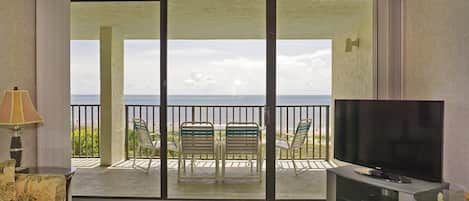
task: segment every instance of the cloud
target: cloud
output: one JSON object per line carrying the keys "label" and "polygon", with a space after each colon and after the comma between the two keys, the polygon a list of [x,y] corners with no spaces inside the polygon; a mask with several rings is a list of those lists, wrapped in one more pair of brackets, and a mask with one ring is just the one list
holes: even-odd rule
{"label": "cloud", "polygon": [[292,55],[279,55],[278,60],[278,68],[277,70],[278,74],[277,78],[278,82],[278,94],[331,94],[332,74],[332,60],[331,49],[320,49],[311,53],[307,53]]}
{"label": "cloud", "polygon": [[[238,42],[234,46],[232,41],[206,41],[200,44],[184,41],[174,41],[174,45],[170,43],[168,63],[168,94],[203,94],[207,95],[224,94],[265,94],[266,74],[265,42],[247,41],[240,46]],[[277,80],[278,94],[331,94],[332,60],[331,47],[315,46],[314,40],[307,43],[303,41],[291,41],[279,50],[277,61]],[[158,46],[144,43],[133,44],[134,40],[125,44],[133,47],[126,47],[125,70],[125,94],[156,94],[159,90],[159,59],[155,56],[160,54]],[[99,57],[91,57],[95,52],[99,53],[99,43],[86,51],[72,52],[79,55],[72,63],[72,93],[96,93],[99,89]],[[90,51],[94,48],[98,51]]]}
{"label": "cloud", "polygon": [[86,68],[87,66],[72,65],[71,82],[71,93],[74,94],[98,94],[100,90],[99,72],[94,72],[89,70],[89,68]]}
{"label": "cloud", "polygon": [[171,56],[191,57],[198,56],[211,56],[216,54],[220,54],[220,51],[214,50],[216,49],[204,48],[189,48],[175,49],[171,49],[171,47],[169,47],[168,50],[168,54]]}
{"label": "cloud", "polygon": [[196,87],[204,87],[211,84],[215,84],[217,82],[207,73],[203,73],[194,71],[189,74],[189,78],[185,79],[184,78],[184,83],[186,86],[198,88]]}
{"label": "cloud", "polygon": [[237,79],[236,78],[233,82],[233,83],[235,86],[239,86],[243,84],[243,82],[241,80]]}
{"label": "cloud", "polygon": [[239,71],[239,68],[248,69],[259,68],[261,68],[265,67],[265,61],[259,58],[260,59],[252,59],[245,57],[238,57],[234,59],[228,58],[227,58],[219,60],[211,61],[210,64],[221,68],[237,68]]}
{"label": "cloud", "polygon": [[99,53],[99,41],[89,40],[81,40],[79,41],[72,41],[71,44],[70,72],[71,74],[71,94],[99,94],[100,90],[100,86]]}
{"label": "cloud", "polygon": [[289,55],[281,55],[281,53],[278,57],[278,63],[280,67],[282,66],[286,66],[290,68],[293,67],[308,67],[311,71],[311,67],[316,66],[324,68],[330,68],[331,62],[331,50],[329,49],[321,49],[309,54],[303,54],[291,56]]}
{"label": "cloud", "polygon": [[148,50],[147,50],[143,52],[143,55],[148,56],[160,56],[160,49],[150,49]]}

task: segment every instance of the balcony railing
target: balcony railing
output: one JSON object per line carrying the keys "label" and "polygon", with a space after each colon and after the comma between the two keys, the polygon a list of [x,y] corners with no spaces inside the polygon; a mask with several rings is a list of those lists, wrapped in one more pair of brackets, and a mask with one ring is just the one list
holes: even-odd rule
{"label": "balcony railing", "polygon": [[100,112],[101,108],[100,105],[71,105],[71,131],[72,153],[72,157],[77,158],[95,158],[100,157],[99,152],[99,146],[100,124]]}
{"label": "balcony railing", "polygon": [[[227,122],[257,122],[261,128],[265,128],[264,121],[264,106],[258,105],[251,105],[247,106],[237,105],[168,105],[167,125],[168,141],[178,141],[179,125],[184,122],[191,121],[205,121],[212,122],[215,128],[217,140],[221,141],[224,140],[224,127]],[[300,120],[305,118],[313,120],[309,135],[303,148],[295,153],[295,159],[306,159],[325,160],[329,159],[330,131],[329,117],[330,109],[329,105],[285,105],[283,106],[277,106],[277,118],[276,122],[277,138],[289,138],[285,133],[293,133],[297,124]],[[72,105],[72,128],[73,132],[72,143],[72,157],[99,157],[99,105]],[[138,145],[136,136],[134,135],[132,121],[135,118],[143,119],[148,123],[149,131],[157,133],[159,130],[159,113],[160,109],[159,105],[125,105],[125,150],[127,158],[132,158],[134,154],[139,158],[145,158],[147,154]],[[280,159],[291,159],[291,154],[282,150],[277,158]],[[235,155],[227,159],[247,159],[247,156],[239,155]],[[167,156],[171,159],[177,158],[177,153],[171,153]],[[261,138],[265,143],[266,135],[265,130],[263,130]],[[202,155],[197,157],[200,159],[212,159],[208,156]],[[262,149],[265,154],[264,146],[263,145]]]}

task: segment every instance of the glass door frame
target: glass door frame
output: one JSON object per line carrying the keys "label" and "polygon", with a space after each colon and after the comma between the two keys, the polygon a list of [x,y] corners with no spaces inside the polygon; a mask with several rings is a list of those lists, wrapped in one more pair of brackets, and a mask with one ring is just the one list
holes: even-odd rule
{"label": "glass door frame", "polygon": [[[276,60],[277,56],[276,44],[277,42],[277,0],[266,0],[266,14],[265,18],[266,22],[266,104],[265,114],[266,134],[266,154],[265,199],[259,199],[272,201],[276,200],[276,170],[276,130],[277,68]],[[374,92],[373,96],[378,100],[380,93],[389,93],[389,89],[379,87],[380,83],[385,81],[378,78],[390,76],[382,72],[388,72],[389,65],[380,65],[379,59],[382,60],[390,59],[394,61],[403,59],[392,53],[399,53],[402,49],[403,39],[394,33],[392,29],[379,29],[378,23],[385,27],[393,20],[393,29],[402,25],[402,6],[397,14],[389,15],[384,11],[399,8],[403,1],[397,1],[387,0],[383,2],[377,0],[373,0],[373,6],[373,82]],[[167,128],[166,130],[167,118],[167,47],[168,33],[167,28],[168,0],[160,0],[160,50],[161,54],[160,67],[160,103],[161,107],[160,116],[160,125],[162,137],[161,155],[161,200],[182,200],[178,199],[168,198],[167,187]],[[399,45],[391,47],[386,47],[381,44],[384,40],[391,42],[398,42]],[[239,199],[220,199],[223,200],[241,200]],[[395,38],[387,39],[390,35]],[[315,200],[313,199],[303,199],[306,200]]]}
{"label": "glass door frame", "polygon": [[277,53],[276,49],[277,35],[277,16],[276,18],[277,11],[276,0],[266,0],[266,106],[265,113],[266,135],[266,175],[265,179],[266,183],[266,191],[265,200],[276,200],[275,196],[276,194],[276,143],[276,116],[277,82],[276,78],[277,74],[277,68],[276,61]]}
{"label": "glass door frame", "polygon": [[[266,0],[266,60],[266,108],[265,112],[266,134],[266,183],[265,200],[275,200],[275,189],[276,177],[275,160],[276,120],[276,39],[276,0]],[[160,0],[160,128],[161,140],[160,157],[161,163],[160,167],[161,179],[161,195],[160,199],[165,200],[182,200],[175,198],[168,198],[167,158],[167,90],[167,77],[168,27],[168,0]],[[238,199],[221,199],[224,200],[240,200]]]}
{"label": "glass door frame", "polygon": [[[277,71],[277,67],[276,63],[277,55],[276,47],[277,39],[277,0],[266,0],[266,14],[265,18],[266,22],[266,100],[265,118],[266,130],[266,154],[265,199],[215,199],[219,200],[276,200],[276,150],[275,144],[276,138],[276,127]],[[167,135],[167,110],[168,104],[167,75],[168,69],[167,65],[168,53],[168,0],[70,0],[73,2],[91,2],[95,1],[102,2],[106,1],[123,2],[160,2],[160,119],[159,117],[161,139],[160,158],[161,163],[160,168],[160,187],[160,197],[154,199],[161,200],[191,200],[189,199],[168,198],[168,169],[167,144],[168,140]],[[374,46],[373,61],[373,70],[378,71],[378,58],[382,55],[388,57],[385,52],[379,52],[378,50],[386,47],[379,46],[378,42],[387,32],[381,32],[378,28],[378,18],[384,13],[378,13],[383,7],[378,4],[378,0],[373,0],[374,7],[373,26]],[[374,76],[376,95],[381,91],[378,87],[379,72],[375,72]],[[314,199],[304,199],[308,201]],[[388,7],[385,4],[384,8]]]}
{"label": "glass door frame", "polygon": [[167,18],[168,4],[167,0],[160,0],[160,118],[160,141],[161,139],[160,148],[160,199],[164,200],[168,200],[168,193],[167,160],[167,144],[168,140],[167,135],[167,71],[167,65],[168,35],[167,26],[168,22]]}
{"label": "glass door frame", "polygon": [[[276,144],[276,125],[277,73],[277,67],[276,63],[277,55],[276,47],[277,39],[277,0],[266,0],[266,14],[265,18],[266,22],[266,95],[265,117],[266,133],[266,159],[265,194],[265,199],[215,199],[218,200],[265,200],[272,201],[276,200]],[[160,119],[161,147],[160,151],[161,161],[161,200],[187,200],[189,199],[168,198],[167,157],[167,66],[168,18],[168,0],[160,0],[160,45],[160,88]],[[377,13],[374,6],[374,19],[376,19]],[[374,20],[374,31],[376,34],[376,20]],[[377,63],[375,61],[372,68],[376,69]],[[373,0],[375,6],[378,0]],[[376,59],[376,54],[372,56]],[[306,200],[315,200],[313,199],[303,199]],[[377,39],[374,39],[375,44]],[[374,48],[378,47],[375,45]]]}

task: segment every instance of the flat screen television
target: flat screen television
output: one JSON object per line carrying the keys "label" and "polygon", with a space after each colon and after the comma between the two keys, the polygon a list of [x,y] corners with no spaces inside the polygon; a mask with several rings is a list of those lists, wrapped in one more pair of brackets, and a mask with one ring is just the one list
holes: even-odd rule
{"label": "flat screen television", "polygon": [[372,168],[376,168],[399,175],[430,181],[441,182],[442,178],[442,173],[444,101],[373,100],[335,100],[334,131],[334,157],[339,160]]}

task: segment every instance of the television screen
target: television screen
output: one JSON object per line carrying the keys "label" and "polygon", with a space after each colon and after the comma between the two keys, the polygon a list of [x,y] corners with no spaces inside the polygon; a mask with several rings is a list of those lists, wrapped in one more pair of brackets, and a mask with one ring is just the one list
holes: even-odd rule
{"label": "television screen", "polygon": [[444,101],[423,101],[365,100],[335,100],[334,135],[334,157],[339,160],[372,168],[379,168],[385,171],[404,176],[431,181],[440,182],[442,178],[443,125],[444,107]]}

